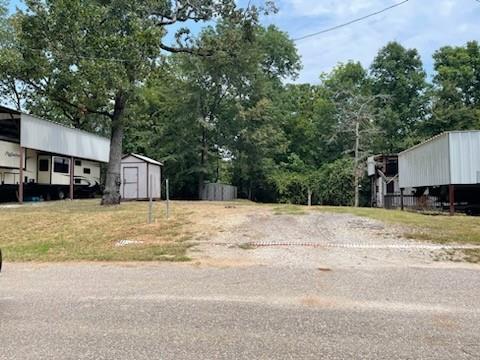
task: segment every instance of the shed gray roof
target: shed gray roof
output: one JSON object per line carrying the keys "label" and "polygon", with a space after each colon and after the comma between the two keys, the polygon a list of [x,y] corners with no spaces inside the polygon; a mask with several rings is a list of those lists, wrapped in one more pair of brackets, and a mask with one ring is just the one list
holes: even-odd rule
{"label": "shed gray roof", "polygon": [[130,156],[136,157],[137,158],[143,161],[156,165],[163,166],[163,163],[150,158],[139,154],[131,153],[129,154],[127,154],[122,157],[123,158]]}

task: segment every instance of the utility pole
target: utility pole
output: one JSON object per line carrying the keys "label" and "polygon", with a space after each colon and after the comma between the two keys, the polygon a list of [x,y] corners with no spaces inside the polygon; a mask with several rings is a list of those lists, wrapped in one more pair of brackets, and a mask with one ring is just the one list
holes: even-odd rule
{"label": "utility pole", "polygon": [[359,159],[360,137],[360,121],[357,117],[355,125],[355,137],[354,160],[354,185],[355,189],[354,194],[355,197],[354,202],[354,206],[357,207],[359,206]]}

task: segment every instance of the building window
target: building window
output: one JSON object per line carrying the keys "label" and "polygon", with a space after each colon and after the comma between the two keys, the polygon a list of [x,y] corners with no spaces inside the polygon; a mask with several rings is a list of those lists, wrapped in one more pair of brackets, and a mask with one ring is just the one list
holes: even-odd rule
{"label": "building window", "polygon": [[81,184],[81,179],[77,178],[74,180],[75,185],[76,184]]}
{"label": "building window", "polygon": [[82,166],[82,164],[81,160],[75,160],[75,166]]}
{"label": "building window", "polygon": [[91,172],[90,168],[84,168],[83,171],[84,174],[90,174]]}
{"label": "building window", "polygon": [[40,159],[39,162],[39,171],[40,171],[44,172],[49,171],[49,160],[47,159]]}
{"label": "building window", "polygon": [[69,160],[64,158],[56,157],[54,159],[54,172],[59,173],[68,174],[69,172]]}

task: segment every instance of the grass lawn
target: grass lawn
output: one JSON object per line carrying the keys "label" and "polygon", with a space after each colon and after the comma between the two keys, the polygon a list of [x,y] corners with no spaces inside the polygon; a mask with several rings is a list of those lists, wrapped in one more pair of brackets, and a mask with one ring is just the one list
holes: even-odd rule
{"label": "grass lawn", "polygon": [[[176,261],[189,260],[186,256],[190,237],[186,212],[175,208],[171,217],[167,220],[164,213],[164,203],[154,203],[155,223],[147,224],[148,202],[129,202],[119,206],[103,207],[99,205],[99,200],[80,200],[76,201],[61,201],[26,205],[21,207],[0,207],[0,221],[3,226],[0,235],[0,245],[7,261],[71,261],[75,260],[86,261],[149,261],[153,260]],[[115,246],[119,240],[141,241],[135,245]]]}

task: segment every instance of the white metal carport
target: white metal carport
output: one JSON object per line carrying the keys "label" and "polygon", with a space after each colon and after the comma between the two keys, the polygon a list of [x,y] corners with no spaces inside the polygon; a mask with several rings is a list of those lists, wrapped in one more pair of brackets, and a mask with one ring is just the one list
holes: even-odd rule
{"label": "white metal carport", "polygon": [[443,133],[420,144],[404,151],[399,154],[399,183],[401,188],[411,188],[448,186],[450,207],[451,214],[455,211],[455,188],[468,187],[472,188],[480,186],[480,130],[473,130],[469,131],[452,131]]}
{"label": "white metal carport", "polygon": [[[69,159],[71,169],[75,169],[73,165],[75,159],[82,159],[100,162],[108,162],[109,158],[110,144],[110,140],[106,138],[81,130],[61,124],[46,120],[15,110],[0,106],[0,121],[7,122],[12,126],[3,128],[9,134],[4,134],[0,133],[0,137],[8,135],[9,141],[16,144],[17,150],[12,154],[12,158],[18,158],[18,202],[23,203],[24,187],[24,173],[27,156],[27,151],[33,151],[64,156]],[[69,172],[70,198],[73,198],[74,174],[73,170]]]}

